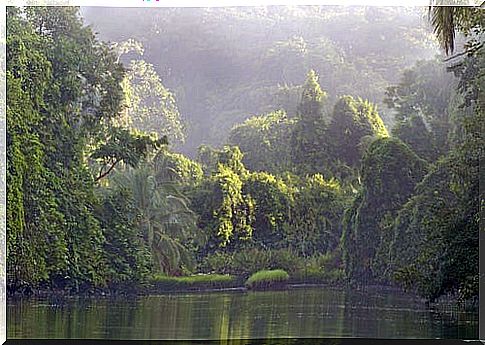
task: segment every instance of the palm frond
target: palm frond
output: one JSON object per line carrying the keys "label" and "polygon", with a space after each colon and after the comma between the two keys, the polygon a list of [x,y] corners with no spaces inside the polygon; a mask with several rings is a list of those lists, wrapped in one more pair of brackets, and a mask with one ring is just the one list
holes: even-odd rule
{"label": "palm frond", "polygon": [[182,265],[186,267],[190,266],[191,260],[191,252],[184,246],[184,241],[192,240],[201,235],[197,232],[196,219],[196,214],[190,209],[188,200],[180,191],[174,183],[157,180],[155,170],[152,164],[147,163],[136,169],[128,169],[114,178],[114,182],[117,186],[129,189],[135,201],[135,205],[140,216],[139,227],[152,253],[152,258],[161,272],[170,273],[179,270]]}
{"label": "palm frond", "polygon": [[429,7],[429,14],[431,18],[431,23],[433,27],[438,40],[447,54],[454,52],[455,32],[455,22],[454,18],[455,14],[455,7],[451,6],[433,6],[433,5]]}

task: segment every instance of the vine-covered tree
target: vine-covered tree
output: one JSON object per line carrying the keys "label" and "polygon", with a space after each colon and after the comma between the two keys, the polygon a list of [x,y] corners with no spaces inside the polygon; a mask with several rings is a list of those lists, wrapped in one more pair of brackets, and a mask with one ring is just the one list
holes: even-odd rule
{"label": "vine-covered tree", "polygon": [[[8,8],[8,16],[7,57],[9,62],[6,73],[7,85],[7,125],[6,148],[7,166],[6,173],[7,191],[6,220],[8,225],[7,238],[7,285],[18,285],[22,280],[34,284],[42,280],[65,275],[67,270],[67,243],[62,227],[64,219],[52,189],[53,175],[45,165],[45,148],[39,137],[38,130],[42,120],[40,112],[44,104],[44,98],[51,72],[51,65],[45,55],[40,51],[42,40],[26,22],[21,19],[18,9]],[[49,239],[58,238],[55,242]]]}
{"label": "vine-covered tree", "polygon": [[362,181],[362,189],[344,216],[342,242],[344,258],[347,274],[354,280],[361,282],[369,282],[373,280],[382,278],[385,270],[385,261],[392,236],[392,225],[397,212],[413,193],[416,184],[420,182],[428,169],[426,161],[420,158],[399,140],[391,138],[381,138],[371,144],[364,156],[361,169]]}
{"label": "vine-covered tree", "polygon": [[294,127],[291,140],[291,155],[293,164],[297,168],[299,173],[308,173],[323,172],[327,169],[326,164],[328,160],[328,153],[325,146],[325,137],[326,125],[324,115],[324,103],[326,99],[326,94],[321,88],[318,82],[318,77],[312,69],[308,74],[303,89],[300,102],[297,111],[297,121]]}
{"label": "vine-covered tree", "polygon": [[417,115],[413,115],[406,119],[401,120],[393,129],[392,133],[411,148],[418,156],[429,161],[434,161],[437,157],[439,152],[436,146],[435,139],[431,132],[427,128],[421,116]]}
{"label": "vine-covered tree", "polygon": [[245,177],[242,192],[246,195],[250,196],[254,203],[254,218],[252,239],[258,245],[264,248],[280,248],[287,246],[284,229],[290,217],[290,213],[294,206],[294,198],[295,190],[294,186],[289,186],[280,178],[265,172],[254,172]]}
{"label": "vine-covered tree", "polygon": [[332,251],[338,247],[341,235],[341,218],[345,207],[347,206],[344,193],[338,181],[334,179],[325,180],[322,175],[317,174],[305,178],[298,187],[298,191],[295,195],[294,206],[289,210],[284,228],[287,246],[303,257],[307,257],[321,253],[325,254]]}
{"label": "vine-covered tree", "polygon": [[[123,93],[121,85],[125,71],[110,47],[96,39],[90,28],[83,26],[77,7],[27,7],[22,9],[9,8],[8,17],[7,54],[8,62],[7,77],[9,84],[7,103],[7,157],[9,169],[7,175],[9,186],[7,217],[9,221],[8,241],[8,283],[13,289],[24,281],[32,286],[42,283],[52,286],[71,288],[75,291],[106,285],[109,263],[103,251],[105,240],[100,221],[93,210],[98,208],[100,200],[95,193],[96,181],[111,172],[117,163],[134,164],[149,152],[155,143],[145,135],[138,136],[113,124],[119,118],[122,107]],[[99,166],[90,165],[94,159],[106,167],[99,173]],[[122,267],[111,267],[116,271]]]}
{"label": "vine-covered tree", "polygon": [[[94,193],[94,178],[86,164],[86,155],[104,129],[103,124],[118,116],[121,108],[122,92],[120,84],[124,71],[114,55],[107,46],[97,41],[89,28],[83,27],[76,7],[29,7],[22,10],[14,8],[9,9],[7,56],[9,60],[7,75],[11,86],[18,89],[8,93],[9,118],[8,139],[12,145],[8,160],[12,167],[9,179],[16,185],[17,205],[7,211],[21,211],[14,217],[23,221],[9,223],[9,233],[16,238],[16,234],[28,236],[29,231],[42,230],[34,236],[38,239],[15,244],[15,239],[10,240],[9,255],[9,282],[14,285],[16,281],[23,280],[33,284],[40,281],[55,284],[68,283],[74,289],[104,284],[105,265],[102,248],[103,236],[98,221],[91,212],[97,203]],[[14,128],[25,122],[19,102],[24,103],[23,107],[32,115],[26,131],[19,131]],[[22,164],[26,167],[37,169],[43,179],[36,173],[22,175]],[[32,247],[25,256],[21,247],[30,242]],[[31,256],[32,262],[19,263],[17,258]],[[14,272],[32,270],[30,274],[18,274]],[[33,196],[31,200],[23,199],[22,195]],[[26,156],[26,150],[35,150]],[[19,144],[25,147],[15,149]],[[28,215],[39,214],[32,218]],[[36,246],[36,241],[43,243]]]}
{"label": "vine-covered tree", "polygon": [[[390,259],[388,271],[390,276],[407,288],[418,292],[425,297],[433,299],[445,293],[465,288],[467,284],[475,283],[478,261],[478,232],[473,219],[473,209],[465,209],[471,205],[464,205],[460,188],[460,166],[455,160],[459,157],[450,157],[440,161],[416,188],[416,193],[404,206],[399,212],[393,230],[393,238],[389,255]],[[478,291],[476,290],[462,291],[463,297],[469,297]]]}
{"label": "vine-covered tree", "polygon": [[233,248],[250,239],[253,232],[254,210],[254,202],[251,196],[243,194],[243,180],[247,175],[247,171],[242,163],[242,154],[238,148],[226,146],[220,151],[215,151],[216,169],[211,171],[211,175],[196,189],[192,197],[192,208],[200,215],[198,224],[200,228],[204,229],[209,238],[207,251],[212,251],[229,246]]}
{"label": "vine-covered tree", "polygon": [[290,167],[291,162],[290,151],[291,153],[290,144],[291,133],[295,122],[293,119],[288,119],[284,111],[277,111],[265,115],[257,116],[250,118],[243,123],[234,127],[229,134],[229,142],[231,145],[238,146],[244,155],[243,160],[244,165],[250,170],[255,171],[265,171],[273,173],[287,171]]}
{"label": "vine-covered tree", "polygon": [[358,167],[362,157],[363,148],[361,146],[362,139],[369,136],[377,138],[389,136],[382,120],[378,114],[375,105],[361,99],[356,100],[350,96],[344,96],[339,99],[334,107],[330,123],[326,134],[327,144],[331,149],[332,160],[339,160],[351,167]]}

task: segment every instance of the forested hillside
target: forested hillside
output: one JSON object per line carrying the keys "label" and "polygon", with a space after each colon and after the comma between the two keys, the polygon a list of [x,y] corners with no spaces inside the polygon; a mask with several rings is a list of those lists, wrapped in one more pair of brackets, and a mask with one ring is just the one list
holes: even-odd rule
{"label": "forested hillside", "polygon": [[175,145],[192,158],[200,144],[221,145],[225,140],[231,127],[252,116],[279,109],[284,109],[289,117],[294,117],[306,73],[312,68],[320,77],[320,84],[327,93],[331,105],[339,96],[350,95],[367,99],[377,104],[382,118],[389,127],[394,123],[392,112],[382,105],[387,85],[398,82],[401,71],[420,59],[430,59],[440,52],[427,20],[425,10],[420,8],[334,7],[295,7],[275,6],[262,8],[177,8],[83,8],[82,12],[87,21],[103,40],[118,42],[134,39],[144,47],[144,55],[132,54],[121,60],[128,63],[131,59],[142,59],[152,64],[165,85],[174,93],[180,113],[186,121],[187,133],[185,145]]}
{"label": "forested hillside", "polygon": [[[431,16],[435,34],[427,26],[427,9],[333,8],[326,7],[238,9],[83,9],[99,36],[84,24],[78,8],[68,7],[8,8],[7,63],[7,281],[10,293],[30,293],[45,289],[75,293],[98,291],[121,292],[178,286],[234,286],[256,273],[268,280],[325,283],[348,287],[373,284],[398,286],[432,300],[449,293],[464,300],[478,297],[478,287],[479,189],[479,163],[483,161],[484,88],[483,12],[472,8],[432,8]],[[432,41],[435,36],[445,51],[437,59]],[[462,53],[444,62],[454,45]],[[259,284],[253,276],[246,283],[249,289]],[[455,27],[442,22],[448,16],[455,18]],[[460,31],[459,40],[450,32]]]}

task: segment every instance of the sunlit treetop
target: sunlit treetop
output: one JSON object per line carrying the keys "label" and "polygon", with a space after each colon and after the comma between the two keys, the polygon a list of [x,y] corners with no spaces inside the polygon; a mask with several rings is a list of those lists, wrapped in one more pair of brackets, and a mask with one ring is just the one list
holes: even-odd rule
{"label": "sunlit treetop", "polygon": [[356,125],[362,127],[368,127],[372,134],[378,137],[388,137],[389,135],[387,130],[377,111],[377,107],[372,103],[370,101],[361,99],[360,97],[356,99],[350,96],[342,96],[336,104],[334,108],[334,116],[332,120],[334,122],[347,122],[350,120]]}
{"label": "sunlit treetop", "polygon": [[355,99],[350,96],[343,96],[337,102],[334,107],[327,133],[329,146],[331,147],[333,159],[354,167],[359,165],[363,152],[370,142],[376,138],[387,137],[389,136],[386,128],[378,113],[375,105],[368,101],[360,98]]}
{"label": "sunlit treetop", "polygon": [[307,77],[303,89],[301,102],[309,101],[322,102],[326,99],[327,95],[325,91],[322,90],[320,85],[318,82],[318,76],[314,70],[310,70],[307,75]]}

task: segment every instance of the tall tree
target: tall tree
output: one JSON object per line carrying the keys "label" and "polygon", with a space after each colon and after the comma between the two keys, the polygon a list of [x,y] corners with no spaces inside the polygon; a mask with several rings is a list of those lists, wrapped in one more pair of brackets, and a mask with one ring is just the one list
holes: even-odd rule
{"label": "tall tree", "polygon": [[257,116],[250,118],[243,123],[235,126],[231,131],[229,135],[229,143],[234,146],[238,146],[244,155],[243,160],[244,165],[250,170],[254,171],[281,172],[289,169],[291,161],[290,152],[290,140],[295,121],[292,119],[288,119],[287,115],[282,111],[277,111],[265,115]]}
{"label": "tall tree", "polygon": [[356,100],[350,96],[344,96],[335,104],[330,123],[326,135],[328,145],[331,149],[332,159],[342,161],[349,166],[354,167],[358,167],[362,156],[363,149],[361,143],[363,138],[369,136],[377,138],[389,136],[382,120],[378,114],[375,105],[361,99]]}
{"label": "tall tree", "polygon": [[361,171],[362,179],[362,189],[350,208],[346,212],[344,219],[342,241],[345,265],[348,276],[357,281],[365,283],[378,279],[385,279],[385,265],[391,239],[393,221],[397,213],[404,203],[412,196],[415,187],[424,176],[428,168],[426,161],[420,158],[399,140],[392,138],[382,138],[373,142],[368,149],[363,159]]}
{"label": "tall tree", "polygon": [[326,171],[327,153],[325,148],[324,139],[326,127],[324,116],[324,103],[326,99],[326,94],[321,88],[318,82],[318,77],[312,69],[308,74],[303,89],[300,102],[297,111],[297,122],[292,133],[291,146],[291,150],[292,161],[299,171],[299,173],[309,173],[322,172]]}
{"label": "tall tree", "polygon": [[[124,102],[125,108],[122,117],[117,121],[124,125],[134,128],[140,131],[157,133],[159,137],[167,137],[171,144],[179,144],[184,142],[186,133],[176,101],[174,93],[164,86],[160,76],[153,65],[139,58],[130,60],[127,64],[127,72],[122,84],[124,95],[125,97]],[[131,39],[126,41],[113,44],[113,48],[117,52],[119,60],[124,60],[124,55],[134,52],[139,55],[143,55],[144,51],[142,44],[139,42]]]}

